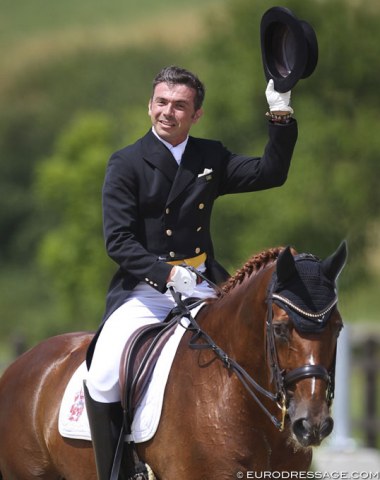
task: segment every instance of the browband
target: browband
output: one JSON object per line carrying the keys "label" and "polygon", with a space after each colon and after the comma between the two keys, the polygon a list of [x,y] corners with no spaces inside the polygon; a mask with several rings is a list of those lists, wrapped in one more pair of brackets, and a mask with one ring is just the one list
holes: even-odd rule
{"label": "browband", "polygon": [[330,305],[323,310],[319,312],[314,313],[308,312],[302,309],[296,305],[288,299],[287,298],[273,292],[272,297],[273,299],[278,300],[282,302],[296,312],[307,318],[315,319],[319,319],[324,317],[337,303],[338,302],[338,298],[336,297],[330,304]]}

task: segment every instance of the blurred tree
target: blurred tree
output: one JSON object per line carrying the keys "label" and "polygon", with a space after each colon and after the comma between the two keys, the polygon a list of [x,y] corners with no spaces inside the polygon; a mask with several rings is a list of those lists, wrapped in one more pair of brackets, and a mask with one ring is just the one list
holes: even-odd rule
{"label": "blurred tree", "polygon": [[[60,309],[66,317],[60,327],[67,329],[78,329],[78,319],[82,328],[93,329],[101,319],[104,306],[106,292],[112,273],[117,267],[107,257],[104,246],[102,230],[101,192],[107,160],[115,147],[115,130],[111,117],[104,113],[87,112],[76,116],[59,136],[52,156],[40,162],[36,172],[35,193],[40,202],[40,215],[46,228],[39,250],[39,263],[48,272],[60,300]],[[147,131],[149,125],[146,107],[129,110],[125,125],[126,130],[134,139]]]}
{"label": "blurred tree", "polygon": [[48,227],[39,250],[39,258],[42,265],[49,270],[54,286],[61,296],[61,307],[67,316],[67,328],[74,327],[81,318],[81,328],[93,328],[103,308],[105,292],[108,280],[106,274],[111,271],[111,265],[104,252],[102,236],[101,194],[102,182],[107,158],[111,149],[113,130],[110,118],[103,114],[85,114],[76,118],[62,133],[57,142],[54,155],[40,163],[37,170],[36,193],[41,202],[41,212],[51,220],[45,223]]}

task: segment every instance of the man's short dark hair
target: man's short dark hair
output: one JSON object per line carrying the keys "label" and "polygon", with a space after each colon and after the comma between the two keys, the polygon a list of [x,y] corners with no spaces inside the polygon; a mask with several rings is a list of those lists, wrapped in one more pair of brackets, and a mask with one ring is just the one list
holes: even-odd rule
{"label": "man's short dark hair", "polygon": [[163,82],[169,84],[175,85],[182,84],[194,89],[196,93],[195,97],[194,106],[196,111],[201,108],[204,100],[205,94],[205,88],[203,84],[196,75],[185,69],[175,66],[170,66],[162,69],[153,80],[153,96],[155,88],[158,84]]}

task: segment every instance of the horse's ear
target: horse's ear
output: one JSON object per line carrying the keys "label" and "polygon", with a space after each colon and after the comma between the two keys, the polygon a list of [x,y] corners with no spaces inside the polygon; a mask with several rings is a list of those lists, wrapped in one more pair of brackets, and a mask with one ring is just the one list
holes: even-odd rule
{"label": "horse's ear", "polygon": [[288,245],[279,255],[277,261],[276,269],[277,275],[277,279],[279,283],[284,284],[296,273],[295,260]]}
{"label": "horse's ear", "polygon": [[338,277],[345,265],[347,257],[348,252],[347,251],[347,242],[344,240],[333,254],[324,260],[322,262],[321,268],[324,273],[330,280],[335,281]]}

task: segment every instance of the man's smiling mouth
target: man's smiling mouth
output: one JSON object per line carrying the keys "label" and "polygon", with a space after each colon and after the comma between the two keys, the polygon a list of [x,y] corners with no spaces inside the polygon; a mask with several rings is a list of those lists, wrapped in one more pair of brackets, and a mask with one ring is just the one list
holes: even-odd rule
{"label": "man's smiling mouth", "polygon": [[173,127],[175,126],[175,123],[163,120],[159,120],[159,123],[164,126]]}

